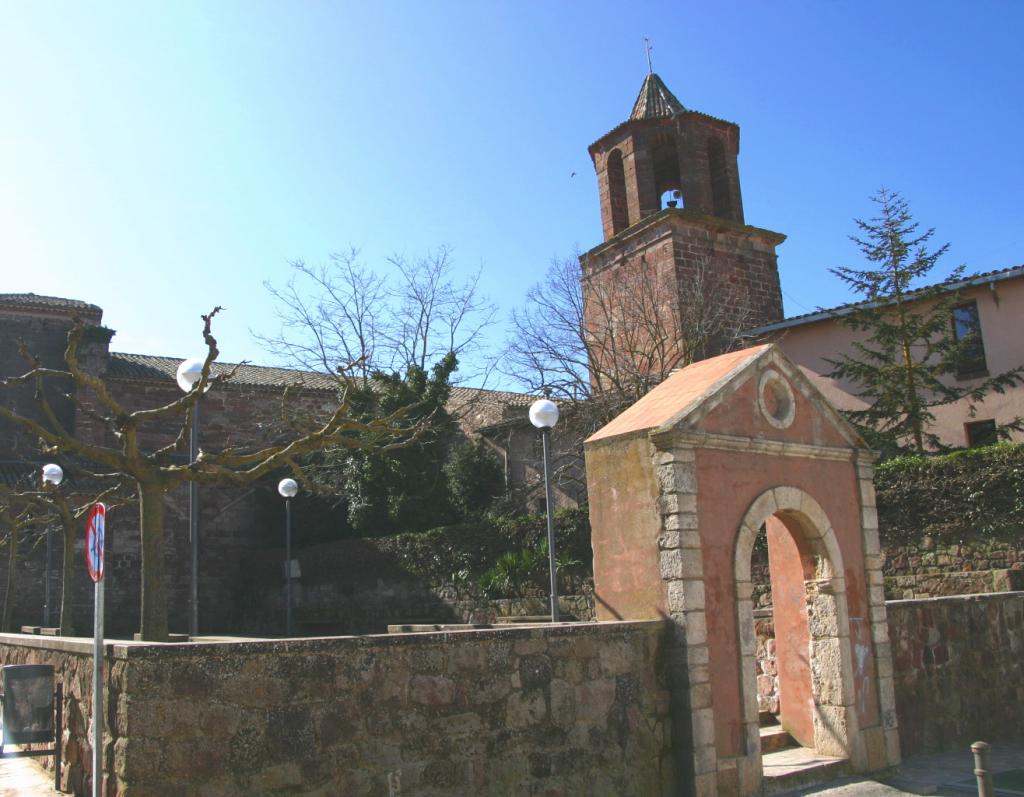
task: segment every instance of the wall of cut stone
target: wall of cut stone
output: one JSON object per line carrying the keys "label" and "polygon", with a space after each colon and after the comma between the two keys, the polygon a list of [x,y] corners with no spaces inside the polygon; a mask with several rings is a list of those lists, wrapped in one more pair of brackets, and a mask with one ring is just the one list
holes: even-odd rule
{"label": "wall of cut stone", "polygon": [[887,598],[892,599],[911,599],[966,594],[995,592],[1024,589],[1024,540],[982,538],[944,544],[936,541],[929,535],[924,535],[918,544],[885,545],[886,560],[883,570]]}
{"label": "wall of cut stone", "polygon": [[[902,752],[906,756],[950,749],[976,741],[1024,737],[1024,640],[1024,591],[886,602],[893,659],[895,696]],[[770,611],[755,616],[759,709],[777,714],[779,701],[774,632]]]}
{"label": "wall of cut stone", "polygon": [[[924,535],[918,544],[885,544],[882,530],[885,559],[883,570],[885,593],[888,600],[913,599],[1024,590],[1024,541],[1009,539],[970,539],[955,543],[936,542],[930,535]],[[772,606],[767,551],[760,548],[753,553],[752,576],[754,580],[754,602],[756,607],[765,608]]]}
{"label": "wall of cut stone", "polygon": [[1024,592],[887,602],[895,680],[895,693],[901,743],[904,756],[963,746],[980,739],[988,741],[1024,737],[1024,615]]}
{"label": "wall of cut stone", "polygon": [[[108,672],[108,761],[114,773],[112,794],[127,796],[162,794],[264,795],[274,792],[359,795],[546,794],[669,795],[673,789],[664,647],[664,623],[650,621],[373,637],[187,645],[113,645]],[[71,656],[59,646],[88,648],[88,643],[2,635],[0,639],[0,661],[49,661],[78,673],[72,743],[79,761],[87,762],[88,670],[80,652]]]}

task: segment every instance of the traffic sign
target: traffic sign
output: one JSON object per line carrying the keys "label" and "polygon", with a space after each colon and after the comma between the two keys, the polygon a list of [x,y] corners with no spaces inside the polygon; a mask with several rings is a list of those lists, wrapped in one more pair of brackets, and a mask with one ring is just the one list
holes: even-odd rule
{"label": "traffic sign", "polygon": [[90,576],[94,582],[98,582],[104,578],[104,550],[106,506],[102,503],[95,503],[90,511],[88,518],[86,530],[86,542],[85,551],[87,564]]}

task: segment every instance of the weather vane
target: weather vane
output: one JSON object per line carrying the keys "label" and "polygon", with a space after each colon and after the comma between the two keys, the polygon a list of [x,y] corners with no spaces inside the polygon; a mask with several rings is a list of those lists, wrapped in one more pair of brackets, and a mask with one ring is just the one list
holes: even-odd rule
{"label": "weather vane", "polygon": [[648,66],[649,74],[653,74],[653,71],[651,55],[652,47],[651,43],[650,38],[645,36],[644,39],[645,45],[646,55]]}

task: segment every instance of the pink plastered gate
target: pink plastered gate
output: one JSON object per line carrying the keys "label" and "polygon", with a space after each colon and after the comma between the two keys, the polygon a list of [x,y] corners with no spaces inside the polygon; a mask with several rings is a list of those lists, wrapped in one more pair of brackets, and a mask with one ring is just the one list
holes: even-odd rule
{"label": "pink plastered gate", "polygon": [[751,555],[760,528],[765,527],[770,558],[778,655],[782,724],[799,743],[824,756],[846,758],[854,771],[874,771],[898,764],[899,752],[872,475],[873,454],[796,367],[772,346],[760,346],[697,363],[675,374],[587,441],[586,453],[593,539],[598,619],[669,618],[672,631],[673,738],[679,793],[749,795],[761,790],[762,767],[756,687]]}

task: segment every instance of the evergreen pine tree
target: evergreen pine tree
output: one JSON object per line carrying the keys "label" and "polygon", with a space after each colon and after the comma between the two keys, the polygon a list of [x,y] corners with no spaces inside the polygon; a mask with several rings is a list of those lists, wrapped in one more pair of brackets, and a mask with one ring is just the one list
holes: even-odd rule
{"label": "evergreen pine tree", "polygon": [[[909,449],[919,453],[947,448],[932,431],[935,407],[965,400],[972,417],[977,403],[988,394],[1022,383],[1024,366],[993,376],[981,373],[978,378],[962,379],[980,346],[980,330],[961,329],[958,335],[953,322],[954,311],[961,299],[952,286],[965,279],[963,266],[956,267],[945,281],[926,287],[916,287],[948,250],[948,243],[930,252],[928,246],[935,229],[920,232],[907,203],[899,193],[881,189],[872,199],[879,207],[879,214],[867,221],[855,219],[860,233],[851,237],[871,265],[862,269],[843,267],[830,270],[863,298],[861,302],[846,309],[838,320],[858,333],[851,352],[828,361],[834,368],[827,376],[853,384],[857,393],[867,404],[866,408],[845,413],[870,444],[888,454]],[[1000,434],[1022,427],[1020,417],[1000,427]]]}

